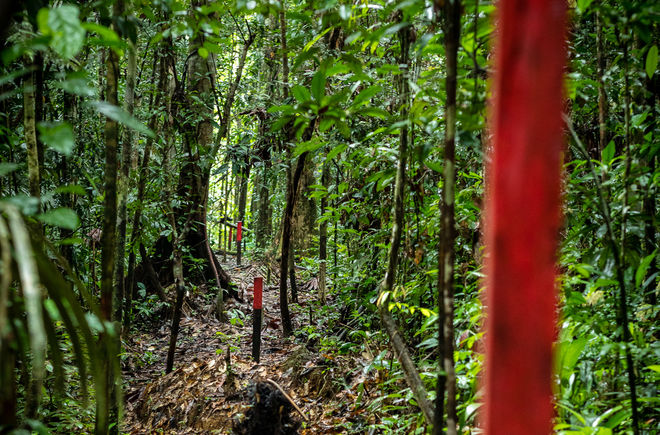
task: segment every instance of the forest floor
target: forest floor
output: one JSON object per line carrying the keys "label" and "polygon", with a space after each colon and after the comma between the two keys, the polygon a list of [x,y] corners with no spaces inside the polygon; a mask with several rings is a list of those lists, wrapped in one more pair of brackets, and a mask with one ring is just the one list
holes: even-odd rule
{"label": "forest floor", "polygon": [[[221,264],[231,277],[244,301],[228,300],[226,308],[232,322],[220,323],[213,315],[214,295],[204,295],[206,289],[201,287],[190,293],[185,301],[172,373],[164,374],[171,320],[158,315],[150,324],[143,323],[124,345],[125,355],[123,362],[125,385],[125,433],[268,433],[265,425],[279,420],[283,433],[326,434],[354,432],[369,433],[368,425],[374,424],[377,416],[367,411],[368,405],[378,394],[377,372],[365,369],[375,358],[367,343],[365,351],[346,354],[324,350],[317,339],[309,339],[299,332],[295,338],[283,338],[281,324],[278,285],[265,281],[267,276],[278,276],[264,263],[239,266],[232,262]],[[308,283],[300,283],[299,303],[290,305],[294,328],[300,331],[312,321],[316,330],[326,333],[324,319],[312,312],[311,301],[317,299],[313,277]],[[260,363],[252,360],[252,284],[255,276],[264,276],[262,338]],[[258,411],[255,401],[264,407],[264,395],[270,394],[276,409]]]}

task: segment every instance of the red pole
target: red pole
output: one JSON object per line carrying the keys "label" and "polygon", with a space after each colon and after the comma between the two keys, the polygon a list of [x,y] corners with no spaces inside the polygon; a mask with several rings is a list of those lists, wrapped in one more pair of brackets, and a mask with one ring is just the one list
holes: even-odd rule
{"label": "red pole", "polygon": [[240,221],[238,222],[237,223],[237,233],[236,238],[237,242],[240,242],[242,239],[242,222]]}
{"label": "red pole", "polygon": [[494,145],[491,165],[489,169],[486,231],[487,261],[486,297],[487,313],[486,329],[485,408],[482,418],[487,434],[527,435],[552,433],[553,406],[552,401],[552,346],[556,333],[556,311],[555,265],[560,217],[560,158],[563,145],[563,123],[561,118],[563,98],[563,71],[566,53],[565,36],[565,2],[549,0],[500,0],[497,26],[496,63],[494,85],[493,122]]}
{"label": "red pole", "polygon": [[252,358],[258,363],[260,359],[261,330],[262,312],[262,301],[263,279],[262,277],[254,277],[253,294],[254,297],[253,302],[253,326],[252,349]]}

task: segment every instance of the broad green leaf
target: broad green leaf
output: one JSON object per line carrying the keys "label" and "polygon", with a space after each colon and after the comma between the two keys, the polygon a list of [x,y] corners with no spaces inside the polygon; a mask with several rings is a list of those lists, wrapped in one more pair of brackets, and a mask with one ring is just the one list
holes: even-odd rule
{"label": "broad green leaf", "polygon": [[65,59],[71,59],[81,50],[85,41],[86,32],[79,19],[79,11],[77,6],[66,4],[61,6],[49,9],[45,8],[41,9],[37,15],[37,23],[40,31],[45,35],[51,37],[50,46],[53,50]]}
{"label": "broad green leaf", "polygon": [[73,184],[69,185],[61,186],[56,189],[55,188],[55,193],[68,193],[83,196],[87,193],[86,192],[85,190],[82,186]]}
{"label": "broad green leaf", "polygon": [[55,83],[55,86],[69,93],[83,97],[92,97],[96,94],[96,90],[89,84],[88,80],[84,77],[71,77],[61,81]]}
{"label": "broad green leaf", "polygon": [[305,152],[312,152],[322,147],[326,142],[322,141],[315,137],[311,140],[299,143],[294,150],[293,155],[297,157],[298,156]]}
{"label": "broad green leaf", "polygon": [[610,141],[607,146],[603,149],[601,159],[603,163],[609,165],[613,159],[614,158],[615,150],[615,146],[614,141]]}
{"label": "broad green leaf", "polygon": [[64,122],[55,123],[53,124],[44,122],[40,122],[37,126],[40,134],[40,138],[43,143],[62,154],[68,156],[72,153],[75,143],[72,127],[68,123]]}
{"label": "broad green leaf", "polygon": [[587,340],[584,336],[575,340],[562,342],[560,344],[560,349],[558,353],[559,357],[559,372],[562,379],[567,379],[572,372],[579,359],[579,358],[587,343]]}
{"label": "broad green leaf", "polygon": [[106,102],[100,101],[96,101],[89,104],[100,113],[111,119],[120,123],[132,129],[149,137],[154,138],[155,134],[141,122],[123,109]]}
{"label": "broad green leaf", "polygon": [[38,215],[37,218],[42,222],[46,224],[52,225],[71,230],[75,230],[80,224],[79,219],[75,212],[68,208],[57,208]]}
{"label": "broad green leaf", "polygon": [[367,88],[362,91],[358,94],[354,100],[353,105],[358,106],[364,103],[368,103],[371,98],[382,90],[381,86],[375,85]]}
{"label": "broad green leaf", "polygon": [[326,160],[331,160],[333,159],[347,149],[348,145],[346,144],[341,144],[337,146],[336,146],[331,150],[327,153]]}
{"label": "broad green leaf", "polygon": [[5,162],[0,162],[0,177],[3,177],[9,174],[14,171],[20,167],[21,166],[15,163]]}
{"label": "broad green leaf", "polygon": [[334,28],[332,27],[328,27],[327,29],[322,32],[306,44],[304,48],[303,47],[303,51],[307,51],[320,39],[327,33]]}
{"label": "broad green leaf", "polygon": [[304,87],[300,85],[294,85],[291,90],[294,97],[299,103],[302,103],[306,101],[309,101],[311,98],[309,91]]}
{"label": "broad green leaf", "polygon": [[424,163],[427,167],[434,171],[438,173],[442,173],[443,171],[443,163],[439,161],[427,160],[425,160]]}
{"label": "broad green leaf", "polygon": [[312,80],[311,87],[311,93],[314,98],[317,102],[320,102],[325,92],[325,88],[326,80],[325,71],[319,69],[315,74]]}
{"label": "broad green leaf", "polygon": [[383,109],[376,107],[364,107],[355,112],[360,115],[373,117],[381,119],[386,119],[389,115],[389,113]]}
{"label": "broad green leaf", "polygon": [[660,365],[650,365],[646,367],[648,369],[657,372],[655,373],[660,373]]}
{"label": "broad green leaf", "polygon": [[577,6],[580,13],[583,14],[587,9],[592,2],[594,0],[578,0],[577,2]]}
{"label": "broad green leaf", "polygon": [[120,42],[121,40],[118,35],[115,31],[109,28],[95,23],[86,22],[81,25],[84,29],[92,33],[96,33],[101,39],[105,43],[109,45],[114,45]]}
{"label": "broad green leaf", "polygon": [[653,253],[643,258],[638,267],[635,276],[636,287],[639,288],[641,285],[646,275],[647,271],[651,264],[657,252],[653,252]]}
{"label": "broad green leaf", "polygon": [[649,78],[652,78],[657,68],[658,62],[658,46],[654,44],[649,50],[647,54],[645,69],[647,74]]}
{"label": "broad green leaf", "polygon": [[205,59],[208,58],[209,54],[209,50],[207,48],[203,47],[199,47],[198,50],[198,52],[199,56]]}

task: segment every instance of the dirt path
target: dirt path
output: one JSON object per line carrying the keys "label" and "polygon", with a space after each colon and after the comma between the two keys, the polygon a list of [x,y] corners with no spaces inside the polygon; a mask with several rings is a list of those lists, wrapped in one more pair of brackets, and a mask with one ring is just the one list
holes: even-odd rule
{"label": "dirt path", "polygon": [[[153,326],[152,331],[135,334],[124,346],[127,356],[124,373],[127,384],[125,391],[126,415],[124,432],[131,433],[231,433],[235,422],[244,419],[250,408],[250,392],[257,381],[275,382],[289,397],[291,418],[302,434],[342,433],[341,424],[350,413],[356,413],[358,419],[363,411],[355,409],[350,386],[356,387],[365,380],[353,359],[319,353],[314,342],[299,334],[297,339],[284,339],[282,335],[277,282],[264,282],[264,313],[260,364],[251,359],[252,309],[252,284],[255,276],[268,277],[267,267],[262,264],[237,267],[233,262],[222,265],[238,286],[238,292],[243,295],[244,303],[230,300],[226,307],[232,323],[221,324],[212,315],[213,297],[207,297],[199,290],[190,295],[185,303],[175,358],[174,371],[165,376],[164,369],[170,330],[170,320]],[[301,304],[291,304],[292,319],[297,330],[309,323],[309,302],[317,296],[301,290],[299,297]],[[335,380],[335,376],[341,376],[343,388]]]}

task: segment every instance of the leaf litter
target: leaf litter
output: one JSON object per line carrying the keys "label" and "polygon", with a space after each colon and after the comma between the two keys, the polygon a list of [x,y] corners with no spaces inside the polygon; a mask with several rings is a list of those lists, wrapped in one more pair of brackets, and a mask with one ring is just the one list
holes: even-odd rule
{"label": "leaf litter", "polygon": [[[161,321],[160,326],[134,335],[123,344],[127,357],[123,366],[126,383],[124,433],[146,433],[188,434],[197,433],[283,433],[324,434],[345,433],[347,420],[362,427],[376,423],[378,415],[367,412],[367,404],[378,396],[378,374],[363,369],[373,361],[373,354],[335,355],[320,353],[311,340],[304,344],[282,337],[278,285],[265,281],[263,297],[264,312],[260,364],[252,360],[252,284],[255,276],[277,276],[276,267],[261,262],[238,267],[233,263],[223,263],[223,267],[230,273],[243,302],[232,299],[227,300],[226,308],[233,322],[219,323],[212,314],[214,298],[204,295],[205,287],[187,295],[174,361],[174,371],[164,374],[171,319]],[[249,420],[256,414],[270,415],[253,409],[254,403],[268,401],[263,397],[271,397],[289,428],[273,430],[262,423],[250,424]],[[313,278],[300,286],[299,304],[291,304],[292,322],[299,328],[306,320],[306,308],[316,297],[317,279]],[[266,390],[263,383],[279,387]],[[364,396],[363,401],[355,402],[360,396]]]}

